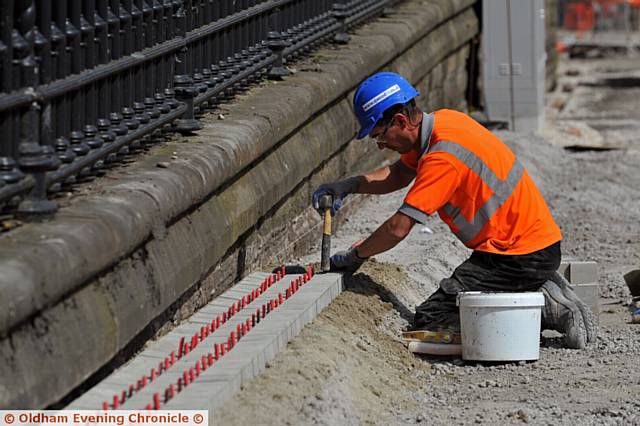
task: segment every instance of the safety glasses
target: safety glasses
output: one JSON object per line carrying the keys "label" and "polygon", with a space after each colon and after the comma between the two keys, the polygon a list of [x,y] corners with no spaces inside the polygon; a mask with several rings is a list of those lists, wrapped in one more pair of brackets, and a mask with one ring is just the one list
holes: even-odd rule
{"label": "safety glasses", "polygon": [[370,138],[374,140],[376,143],[383,144],[385,143],[386,134],[389,128],[393,125],[395,118],[396,117],[392,117],[385,125],[384,129],[382,131],[375,135],[370,135]]}

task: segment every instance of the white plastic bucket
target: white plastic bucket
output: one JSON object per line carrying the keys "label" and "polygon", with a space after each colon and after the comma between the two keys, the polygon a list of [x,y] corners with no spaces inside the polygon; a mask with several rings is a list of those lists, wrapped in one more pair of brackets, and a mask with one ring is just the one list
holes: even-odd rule
{"label": "white plastic bucket", "polygon": [[538,292],[510,293],[463,292],[458,294],[457,301],[460,311],[462,352],[462,358],[466,360],[489,361],[506,361],[537,360],[539,356],[541,309],[544,304],[544,295]]}

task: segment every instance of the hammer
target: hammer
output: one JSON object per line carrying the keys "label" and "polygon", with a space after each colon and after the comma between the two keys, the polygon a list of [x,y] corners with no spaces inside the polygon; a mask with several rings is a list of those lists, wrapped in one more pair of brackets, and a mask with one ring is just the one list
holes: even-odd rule
{"label": "hammer", "polygon": [[326,194],[320,197],[319,202],[319,207],[324,211],[323,215],[324,219],[321,253],[321,271],[326,272],[330,271],[330,260],[331,238],[332,225],[331,224],[331,209],[333,202],[333,196]]}

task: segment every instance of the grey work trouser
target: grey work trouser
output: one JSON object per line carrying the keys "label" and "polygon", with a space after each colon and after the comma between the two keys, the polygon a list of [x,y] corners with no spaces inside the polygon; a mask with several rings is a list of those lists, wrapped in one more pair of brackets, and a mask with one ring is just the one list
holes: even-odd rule
{"label": "grey work trouser", "polygon": [[497,292],[520,292],[537,291],[552,275],[559,267],[561,255],[560,241],[541,250],[525,255],[503,255],[484,252],[474,251],[470,258],[457,267],[452,276],[441,281],[438,290],[431,295],[426,301],[416,308],[413,329],[427,329],[431,330],[442,329],[459,330],[459,311],[456,305],[456,297],[459,292],[468,291]]}

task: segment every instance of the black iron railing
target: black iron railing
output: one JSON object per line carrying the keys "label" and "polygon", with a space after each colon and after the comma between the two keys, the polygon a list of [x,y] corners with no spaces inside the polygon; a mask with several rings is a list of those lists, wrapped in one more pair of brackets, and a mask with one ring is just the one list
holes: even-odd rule
{"label": "black iron railing", "polygon": [[6,212],[15,212],[24,217],[39,218],[55,212],[56,204],[48,198],[62,188],[93,179],[120,162],[127,156],[163,140],[168,132],[191,132],[199,129],[198,114],[216,106],[265,76],[281,78],[287,75],[286,61],[325,41],[348,42],[348,29],[394,5],[397,0],[0,0],[0,189],[0,208]]}

